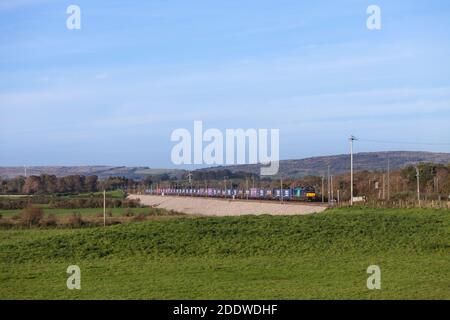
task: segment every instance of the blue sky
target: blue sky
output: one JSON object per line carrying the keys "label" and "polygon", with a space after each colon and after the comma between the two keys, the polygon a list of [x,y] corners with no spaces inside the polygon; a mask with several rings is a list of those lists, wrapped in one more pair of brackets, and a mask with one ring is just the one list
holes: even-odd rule
{"label": "blue sky", "polygon": [[[357,142],[355,151],[406,150],[450,152],[450,103],[450,3],[446,1],[352,1],[248,0],[204,1],[163,0],[137,1],[111,1],[2,0],[0,6],[0,165],[141,165],[153,167],[170,167],[171,133],[176,128],[192,129],[194,120],[202,120],[206,128],[280,128],[281,159],[347,153],[350,133],[365,139],[429,143],[424,145]],[[371,3],[381,6],[382,30],[372,32],[366,28],[366,9]],[[68,30],[66,9],[71,3],[81,7],[81,30]]]}

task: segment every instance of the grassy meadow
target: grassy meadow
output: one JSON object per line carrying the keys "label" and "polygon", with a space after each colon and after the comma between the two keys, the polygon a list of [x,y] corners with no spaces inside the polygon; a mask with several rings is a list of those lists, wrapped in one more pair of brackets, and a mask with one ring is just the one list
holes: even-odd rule
{"label": "grassy meadow", "polygon": [[[0,230],[0,299],[450,299],[450,214],[449,210],[340,208],[309,216],[180,217],[128,223],[106,227],[74,229],[32,229]],[[369,265],[378,265],[381,269],[382,290],[368,290],[366,286],[367,275],[366,270]],[[68,265],[78,265],[81,269],[81,290],[68,290],[66,286]]]}
{"label": "grassy meadow", "polygon": [[[103,199],[103,192],[92,192],[90,193],[84,193],[64,195],[48,195],[40,196],[20,195],[16,196],[12,195],[0,195],[0,200],[12,200],[23,199],[30,202],[34,198],[38,198],[38,202],[33,205],[41,208],[44,210],[44,215],[53,215],[57,217],[65,217],[73,215],[75,213],[80,214],[84,217],[91,217],[103,215],[103,208],[56,208],[52,207],[51,202],[53,200],[66,200],[89,199]],[[128,208],[117,207],[115,208],[108,208],[107,213],[114,217],[118,217],[123,215],[130,210],[136,215],[149,212],[149,208],[142,207],[128,209]],[[15,209],[13,210],[0,208],[0,217],[9,218],[20,215],[23,211],[23,209]],[[107,200],[122,199],[126,199],[126,194],[120,190],[106,192],[106,196]]]}
{"label": "grassy meadow", "polygon": [[[47,215],[51,214],[57,217],[64,217],[72,215],[74,213],[78,213],[86,217],[90,217],[99,215],[103,215],[103,208],[82,208],[78,209],[50,208],[46,205],[37,205],[44,209],[44,214]],[[0,215],[6,218],[15,216],[16,215],[20,215],[23,211],[21,208],[16,210],[0,210]],[[107,212],[112,214],[112,216],[121,216],[129,209],[125,208],[108,208]],[[136,214],[149,212],[149,208],[141,207],[143,208],[133,208],[129,210]]]}

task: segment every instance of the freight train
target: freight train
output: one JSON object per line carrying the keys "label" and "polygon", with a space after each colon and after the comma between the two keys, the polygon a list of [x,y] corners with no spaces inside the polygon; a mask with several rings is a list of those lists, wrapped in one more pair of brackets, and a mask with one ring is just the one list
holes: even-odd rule
{"label": "freight train", "polygon": [[246,199],[273,200],[284,200],[313,201],[317,200],[317,195],[314,187],[306,186],[307,187],[285,188],[281,189],[277,188],[270,189],[266,188],[234,189],[204,188],[165,188],[149,189],[145,190],[145,194],[154,195],[170,195],[185,196],[208,197]]}

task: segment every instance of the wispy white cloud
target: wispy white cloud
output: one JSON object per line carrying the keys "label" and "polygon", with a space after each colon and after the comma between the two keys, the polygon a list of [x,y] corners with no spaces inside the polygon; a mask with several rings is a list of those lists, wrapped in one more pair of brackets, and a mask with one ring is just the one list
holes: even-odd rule
{"label": "wispy white cloud", "polygon": [[[156,150],[170,147],[167,132],[180,126],[189,128],[193,120],[203,120],[208,127],[261,127],[282,129],[282,139],[292,152],[300,146],[333,153],[330,141],[344,141],[349,130],[377,134],[388,133],[418,137],[424,133],[413,122],[428,126],[427,132],[434,140],[446,134],[444,124],[450,118],[450,93],[448,53],[450,48],[441,38],[448,29],[448,21],[415,25],[418,10],[412,13],[397,3],[389,5],[410,22],[391,20],[380,33],[365,32],[364,11],[349,10],[336,3],[326,5],[288,0],[284,5],[254,0],[245,3],[236,1],[189,3],[182,1],[162,1],[122,3],[114,2],[107,6],[93,1],[85,2],[83,29],[79,32],[66,32],[64,7],[58,0],[8,0],[0,3],[1,26],[7,30],[0,37],[0,144],[15,152],[6,152],[20,159],[24,154],[15,146],[18,141],[31,148],[38,144],[43,160],[58,147],[67,147],[66,160],[76,157],[83,148],[97,149],[97,145],[89,140],[128,141],[131,150],[136,136]],[[308,146],[298,136],[306,131],[315,137]]]}

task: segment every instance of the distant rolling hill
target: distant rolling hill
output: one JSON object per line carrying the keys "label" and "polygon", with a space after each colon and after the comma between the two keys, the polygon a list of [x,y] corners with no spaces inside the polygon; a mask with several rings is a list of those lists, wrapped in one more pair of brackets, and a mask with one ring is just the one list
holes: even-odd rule
{"label": "distant rolling hill", "polygon": [[[171,177],[180,178],[187,173],[185,170],[170,169],[154,169],[146,167],[137,167],[93,166],[33,166],[27,168],[27,174],[31,175],[50,174],[58,176],[77,175],[97,175],[101,179],[113,176],[121,176],[136,179],[141,179],[148,175],[167,174]],[[365,170],[387,170],[388,159],[392,170],[398,169],[410,164],[414,164],[422,162],[430,162],[442,164],[450,164],[450,153],[415,152],[405,151],[393,151],[389,152],[380,152],[360,153],[354,154],[354,163],[356,171]],[[350,162],[349,155],[335,155],[331,156],[314,157],[302,159],[284,160],[280,161],[280,166],[279,175],[286,177],[299,177],[309,175],[322,175],[326,173],[328,164],[332,174],[344,173],[350,171]],[[233,172],[245,172],[252,174],[259,175],[261,165],[255,164],[250,165],[243,165],[223,166],[199,169],[197,171],[212,171],[228,169]],[[15,176],[24,175],[24,167],[0,167],[0,177],[10,178]]]}
{"label": "distant rolling hill", "polygon": [[[422,162],[431,162],[441,164],[450,164],[450,153],[415,152],[405,151],[392,151],[388,152],[380,152],[360,153],[354,154],[354,168],[356,171],[367,170],[386,170],[388,165],[388,158],[390,167],[392,170],[401,168],[409,164],[414,164]],[[298,177],[310,175],[322,175],[326,173],[329,164],[331,174],[338,174],[350,171],[350,156],[346,154],[344,155],[339,155],[315,157],[302,159],[281,160],[280,163],[279,175],[285,177]],[[227,169],[233,172],[247,172],[252,174],[259,175],[261,165],[257,164],[251,165],[243,165],[225,166],[201,169],[202,170],[218,170]]]}
{"label": "distant rolling hill", "polygon": [[[172,177],[180,177],[184,174],[185,170],[165,169],[156,169],[145,167],[128,167],[122,166],[118,167],[114,166],[29,166],[31,167],[26,167],[27,175],[35,175],[46,174],[55,175],[59,177],[71,175],[96,175],[101,179],[117,176],[136,179],[140,179],[146,176],[150,175],[167,174]],[[25,173],[25,167],[0,167],[0,177],[10,178],[26,174]]]}

